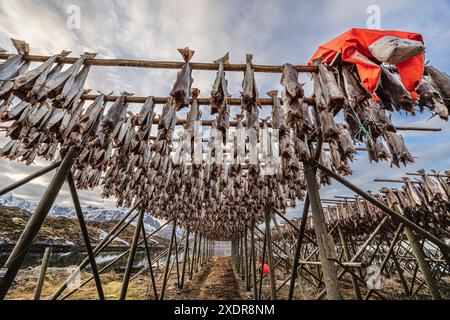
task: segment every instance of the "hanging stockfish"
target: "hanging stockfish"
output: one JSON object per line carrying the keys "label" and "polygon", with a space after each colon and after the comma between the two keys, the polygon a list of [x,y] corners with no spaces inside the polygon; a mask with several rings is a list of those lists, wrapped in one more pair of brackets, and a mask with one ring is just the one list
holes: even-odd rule
{"label": "hanging stockfish", "polygon": [[3,81],[7,81],[17,76],[19,66],[23,63],[23,57],[29,53],[29,45],[25,42],[21,40],[11,39],[12,42],[18,53],[18,54],[10,56],[5,62],[0,65],[0,85]]}
{"label": "hanging stockfish", "polygon": [[346,158],[342,158],[337,144],[336,141],[331,141],[329,144],[330,148],[330,152],[331,162],[334,167],[336,172],[337,172],[343,176],[346,176],[351,175],[352,171],[349,166],[347,161]]}
{"label": "hanging stockfish", "polygon": [[330,141],[334,139],[338,139],[339,137],[339,130],[336,124],[332,113],[327,109],[322,109],[324,110],[318,111],[318,113],[320,125],[321,130],[324,141]]}
{"label": "hanging stockfish", "polygon": [[101,123],[99,121],[102,117],[106,102],[106,95],[102,94],[99,94],[92,104],[88,107],[84,113],[80,118],[79,122],[75,123],[75,124],[70,135],[70,139],[73,143],[77,144],[81,144],[83,140],[85,140],[86,136],[96,132],[97,126]]}
{"label": "hanging stockfish", "polygon": [[194,133],[195,123],[199,121],[200,121],[202,113],[199,106],[198,101],[198,95],[200,94],[200,90],[196,88],[192,88],[191,92],[191,96],[192,100],[191,107],[187,115],[186,123],[184,127],[186,129],[185,130],[189,132],[191,137],[194,137]]}
{"label": "hanging stockfish", "polygon": [[107,133],[112,133],[112,135],[115,135],[125,121],[126,119],[127,110],[128,106],[127,97],[131,96],[134,94],[126,92],[123,92],[114,102],[106,114],[101,125],[101,130]]}
{"label": "hanging stockfish", "polygon": [[419,102],[419,106],[423,112],[423,107],[427,107],[430,111],[434,111],[440,118],[447,121],[449,117],[449,110],[445,103],[443,98],[438,90],[424,77],[421,81],[417,90],[420,95]]}
{"label": "hanging stockfish", "polygon": [[251,109],[259,104],[258,99],[258,91],[256,85],[254,74],[254,70],[252,68],[252,64],[253,54],[246,54],[246,66],[244,74],[244,77],[242,85],[243,90],[242,95],[242,109],[247,110]]}
{"label": "hanging stockfish", "polygon": [[[82,100],[78,99],[79,100],[75,100],[74,104],[70,111],[68,109],[64,117],[61,122],[60,129],[60,133],[64,141],[65,140],[70,136],[72,130],[76,125],[80,119],[83,109],[86,100]],[[88,89],[82,91],[82,94],[87,94],[92,90]]]}
{"label": "hanging stockfish", "polygon": [[328,109],[331,110],[342,107],[343,103],[344,103],[345,99],[344,95],[336,80],[336,78],[332,71],[330,71],[324,64],[320,63],[316,66],[318,66],[318,79],[320,80],[320,84],[322,89],[323,96]]}
{"label": "hanging stockfish", "polygon": [[62,55],[58,54],[53,56],[48,59],[43,63],[34,69],[27,72],[19,76],[14,79],[14,87],[15,95],[19,97],[25,96],[28,91],[32,89],[36,81],[42,74],[46,72],[48,73],[51,69],[56,60]]}
{"label": "hanging stockfish", "polygon": [[154,97],[149,95],[146,99],[136,119],[139,127],[136,137],[140,143],[146,143],[150,138],[151,131],[155,114],[154,110],[155,106],[154,101]]}
{"label": "hanging stockfish", "polygon": [[45,98],[49,98],[51,99],[55,98],[59,99],[67,95],[72,87],[76,78],[78,72],[81,67],[85,61],[89,54],[84,54],[71,66],[66,70],[57,74],[52,73],[47,78],[43,86],[43,90],[39,91],[37,98],[40,100]]}
{"label": "hanging stockfish", "polygon": [[381,66],[381,73],[380,82],[375,92],[381,100],[384,107],[389,110],[393,110],[392,105],[397,111],[404,110],[413,114],[414,114],[413,102],[411,98],[410,94],[405,88],[397,75],[390,72],[387,68]]}
{"label": "hanging stockfish", "polygon": [[287,132],[288,128],[286,121],[286,115],[287,111],[285,110],[285,106],[282,102],[281,98],[278,97],[278,92],[277,90],[267,91],[267,95],[272,98],[272,127],[279,130],[280,137],[284,135]]}
{"label": "hanging stockfish", "polygon": [[447,107],[450,108],[450,78],[448,74],[439,70],[433,66],[429,65],[425,66],[425,71],[431,78],[436,87],[439,91],[440,92]]}
{"label": "hanging stockfish", "polygon": [[375,139],[371,138],[367,139],[366,142],[367,151],[369,158],[369,160],[372,164],[372,161],[377,162],[382,161],[386,161],[391,158],[389,151],[388,151],[383,142],[381,138],[381,137]]}
{"label": "hanging stockfish", "polygon": [[182,57],[185,62],[180,72],[178,72],[177,77],[172,90],[171,95],[174,100],[173,103],[176,111],[178,111],[185,107],[188,107],[189,103],[189,98],[191,90],[191,86],[193,79],[191,75],[192,71],[191,67],[189,63],[195,51],[191,50],[187,47],[182,49],[178,49]]}
{"label": "hanging stockfish", "polygon": [[226,53],[225,56],[213,62],[219,65],[218,70],[211,92],[211,114],[214,114],[220,111],[228,98],[232,96],[228,91],[228,83],[225,77],[224,64],[229,64],[229,53]]}
{"label": "hanging stockfish", "polygon": [[344,158],[352,160],[353,159],[355,154],[356,154],[356,151],[352,137],[347,125],[345,124],[338,124],[339,136],[339,141],[338,146],[341,154]]}
{"label": "hanging stockfish", "polygon": [[217,123],[217,129],[221,131],[223,136],[223,141],[226,142],[226,133],[229,128],[230,114],[230,109],[227,101],[231,96],[227,89],[228,83],[226,79],[225,80],[224,64],[229,63],[229,55],[228,53],[223,57],[213,62],[219,64],[219,68],[211,91],[211,97],[210,101],[211,107],[211,114],[219,113],[218,114],[216,119]]}
{"label": "hanging stockfish", "polygon": [[[10,104],[14,98],[13,92],[14,82],[14,77],[13,79],[5,81],[0,81],[0,99],[5,101],[3,103]],[[31,63],[30,61],[24,61],[20,66],[17,71],[17,76],[20,76],[26,73]]]}
{"label": "hanging stockfish", "polygon": [[[58,62],[53,68],[49,67],[41,72],[39,76],[35,80],[32,89],[28,91],[24,97],[21,97],[22,93],[19,91],[18,93],[21,98],[26,100],[32,103],[37,102],[39,98],[44,96],[45,83],[56,77],[60,72],[65,64]],[[62,58],[67,56],[72,52],[63,50],[58,56]]]}
{"label": "hanging stockfish", "polygon": [[377,137],[383,132],[387,131],[396,132],[395,126],[391,123],[391,114],[387,111],[381,108],[380,104],[379,104],[372,99],[369,99],[368,102],[369,104],[367,108],[368,113],[370,118],[375,123],[374,127],[378,130],[371,130],[371,135]]}
{"label": "hanging stockfish", "polygon": [[[330,170],[334,171],[332,167],[332,162],[330,152],[323,150],[322,150],[319,161],[320,163],[321,164]],[[320,183],[324,185],[330,185],[331,183],[331,177],[325,173],[321,171],[320,171],[319,177],[320,175]]]}
{"label": "hanging stockfish", "polygon": [[[89,73],[91,65],[85,63],[83,67],[74,77],[70,77],[67,81],[61,93],[53,100],[53,104],[58,107],[67,108],[79,94],[79,93],[83,91],[85,82]],[[93,59],[98,54],[94,53],[85,53],[85,59]]]}
{"label": "hanging stockfish", "polygon": [[396,165],[398,168],[401,161],[406,167],[406,163],[414,163],[414,160],[410,153],[405,144],[402,136],[392,132],[385,132],[384,137],[387,142],[392,157],[391,160],[391,165]]}
{"label": "hanging stockfish", "polygon": [[352,70],[355,66],[352,64],[342,64],[342,70],[341,74],[343,79],[343,83],[345,90],[346,96],[350,104],[356,105],[371,97],[361,84],[354,72]]}
{"label": "hanging stockfish", "polygon": [[296,99],[296,98],[300,99],[304,97],[304,92],[303,88],[304,84],[300,84],[298,81],[298,73],[292,65],[288,63],[283,65],[282,74],[280,82],[284,89],[284,94],[291,99]]}
{"label": "hanging stockfish", "polygon": [[175,129],[176,121],[176,117],[175,108],[173,104],[173,100],[169,98],[169,101],[164,105],[161,117],[160,118],[158,126],[158,132],[156,140],[153,146],[153,150],[159,153],[163,157],[170,153],[170,146],[172,142],[172,137]]}

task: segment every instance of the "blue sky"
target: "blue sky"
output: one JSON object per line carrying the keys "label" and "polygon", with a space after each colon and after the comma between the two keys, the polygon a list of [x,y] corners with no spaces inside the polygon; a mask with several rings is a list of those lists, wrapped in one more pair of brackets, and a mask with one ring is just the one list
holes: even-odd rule
{"label": "blue sky", "polygon": [[[256,64],[304,64],[319,45],[352,27],[366,27],[368,16],[366,10],[369,5],[377,5],[381,11],[381,29],[394,29],[421,33],[424,37],[426,46],[426,58],[439,68],[450,74],[449,50],[450,36],[450,1],[444,1],[382,1],[244,1],[142,1],[138,0],[130,1],[74,1],[0,0],[0,46],[11,51],[10,37],[27,40],[32,54],[54,54],[64,49],[72,51],[75,56],[87,51],[99,53],[98,57],[114,57],[156,60],[181,60],[177,48],[188,46],[196,51],[192,61],[211,62],[229,52],[231,63],[244,63],[246,53],[252,53]],[[424,168],[441,170],[450,169],[449,124],[436,118],[426,122],[430,115],[426,114],[414,117],[397,114],[393,117],[395,124],[439,127],[443,130],[439,133],[402,132],[411,153],[417,157],[415,164],[406,168],[390,168],[389,163],[370,164],[365,153],[361,154],[353,164],[354,175],[348,179],[367,190],[377,191],[382,185],[371,182],[375,177],[398,178],[405,172]],[[134,93],[139,96],[167,96],[175,79],[176,70],[93,67],[88,79],[86,87],[108,93],[113,90],[116,94],[124,90]],[[33,171],[46,163],[38,161],[36,166],[27,168],[22,164],[0,159],[0,181],[3,186]],[[51,178],[49,174],[14,192],[28,200],[37,201]],[[202,97],[207,97],[214,78],[215,72],[193,71],[194,87],[200,88]],[[261,96],[270,89],[281,89],[278,74],[257,74],[257,82]],[[81,27],[78,31],[66,28],[68,5],[76,5],[80,7]],[[80,193],[83,204],[99,204],[109,207],[114,202],[99,199],[99,191],[85,191]],[[242,79],[242,73],[227,73],[231,94],[238,98]],[[333,186],[321,189],[322,197],[351,194],[334,182]],[[64,189],[57,201],[68,205],[71,199],[68,190]],[[302,204],[289,215],[297,216]],[[309,83],[307,75],[302,74],[301,80]],[[311,87],[306,84],[308,94]]]}

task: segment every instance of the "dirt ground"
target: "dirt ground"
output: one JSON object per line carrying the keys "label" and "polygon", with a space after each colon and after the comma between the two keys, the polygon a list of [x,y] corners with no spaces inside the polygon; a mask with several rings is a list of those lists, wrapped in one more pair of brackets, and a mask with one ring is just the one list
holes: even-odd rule
{"label": "dirt ground", "polygon": [[230,257],[220,257],[216,256],[211,258],[207,265],[201,268],[191,281],[186,284],[184,289],[177,292],[171,297],[172,299],[195,300],[239,300],[244,298],[242,290],[242,284],[236,275],[233,269]]}
{"label": "dirt ground", "polygon": [[[178,289],[176,267],[172,267],[167,284],[164,299],[169,300],[227,300],[252,299],[252,292],[244,292],[241,276],[233,268],[230,257],[211,257],[208,262],[198,268],[198,272],[194,274],[193,279],[189,280],[188,267],[186,272],[184,289]],[[33,299],[35,288],[39,273],[39,267],[21,270],[8,294],[6,299],[23,300]],[[395,276],[389,279],[383,277],[380,295],[372,294],[371,299],[405,300],[414,299],[430,299],[424,286],[416,296],[409,296],[405,294],[398,280]],[[148,272],[134,274],[131,279],[126,299],[133,300],[139,300],[154,299],[153,291]],[[101,275],[102,286],[107,300],[118,300],[122,284],[123,271],[117,272],[111,271]],[[46,276],[41,299],[48,299],[65,280],[69,274],[67,270],[62,268],[49,268]],[[299,300],[305,300],[314,299],[320,290],[303,279],[296,284],[294,299]],[[67,299],[75,300],[87,300],[98,299],[94,281],[90,282]],[[350,277],[346,274],[340,282],[340,287],[345,299],[356,299]],[[270,281],[266,277],[263,281],[262,300],[268,299],[270,294]],[[446,278],[443,282],[447,284],[440,288],[444,299],[450,298],[450,279]],[[164,270],[162,267],[156,274],[156,284],[159,296],[162,284]],[[289,285],[287,284],[280,289],[277,295],[278,299],[287,299]],[[281,286],[287,276],[277,270],[276,279],[276,287]],[[91,277],[91,273],[81,272],[81,282]],[[367,291],[365,287],[360,286],[363,298]],[[66,290],[64,294],[70,291]]]}

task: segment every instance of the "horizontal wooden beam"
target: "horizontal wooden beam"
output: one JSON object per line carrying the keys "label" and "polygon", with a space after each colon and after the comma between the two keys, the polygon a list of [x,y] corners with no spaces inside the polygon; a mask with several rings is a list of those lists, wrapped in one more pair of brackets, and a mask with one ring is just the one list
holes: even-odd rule
{"label": "horizontal wooden beam", "polygon": [[[372,181],[376,182],[380,182],[397,183],[405,183],[405,181],[404,180],[396,179],[375,179]],[[412,183],[419,183],[421,182],[415,181],[409,181]]]}
{"label": "horizontal wooden beam", "polygon": [[[449,174],[444,173],[440,174],[428,173],[426,173],[427,176],[438,177],[450,177],[450,170],[449,172],[448,170]],[[411,176],[421,176],[421,174],[417,173],[406,173],[406,175]]]}
{"label": "horizontal wooden beam", "polygon": [[[95,66],[105,66],[144,68],[167,69],[181,69],[184,63],[185,62],[171,61],[155,61],[147,60],[125,59],[109,59],[94,58],[85,60],[84,64]],[[268,73],[281,73],[283,66],[267,65],[261,65],[253,64],[252,67],[255,72]],[[212,63],[205,63],[191,62],[190,65],[193,70],[202,70],[217,71],[220,64]],[[244,64],[224,64],[224,70],[227,71],[244,72],[246,65]],[[36,62],[44,62],[52,56],[38,55],[28,55],[23,58],[27,61]],[[298,72],[307,73],[317,72],[317,67],[306,65],[295,65],[294,67]],[[56,62],[67,64],[74,64],[78,59],[78,57],[59,57]],[[0,53],[0,59],[7,59],[14,54]]]}
{"label": "horizontal wooden beam", "polygon": [[[128,96],[125,100],[129,103],[133,103],[142,104],[146,101],[147,97]],[[169,97],[154,97],[152,101],[156,104],[164,104],[168,101]],[[231,98],[227,100],[229,105],[240,106],[243,101],[239,98]],[[258,98],[260,105],[268,105],[272,106],[273,102],[272,98]],[[199,105],[210,105],[210,98],[198,98],[197,101]],[[81,96],[81,100],[95,100],[99,95],[95,95],[85,94]],[[118,96],[110,95],[106,97],[106,101],[112,102],[117,100]],[[315,105],[315,100],[311,98],[304,98],[304,102],[310,105]]]}
{"label": "horizontal wooden beam", "polygon": [[395,126],[396,131],[397,130],[406,131],[431,131],[438,132],[443,130],[440,128],[424,127],[406,126]]}

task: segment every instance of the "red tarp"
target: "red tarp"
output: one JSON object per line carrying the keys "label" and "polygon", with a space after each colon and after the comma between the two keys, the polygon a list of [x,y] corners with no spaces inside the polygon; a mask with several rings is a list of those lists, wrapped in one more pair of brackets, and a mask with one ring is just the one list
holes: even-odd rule
{"label": "red tarp", "polygon": [[[327,43],[321,45],[307,64],[311,64],[316,58],[322,58],[321,62],[331,62],[336,54],[340,53],[343,61],[356,64],[359,75],[363,85],[367,91],[373,94],[377,87],[380,79],[381,69],[377,64],[367,58],[374,58],[369,47],[387,36],[391,38],[393,37],[418,41],[424,44],[421,34],[389,30],[383,31],[379,30],[359,29],[351,29]],[[424,67],[424,55],[422,52],[396,64],[395,64],[400,76],[402,82],[405,87],[411,94],[412,98],[416,98],[419,96],[414,91],[417,87],[422,79]]]}

